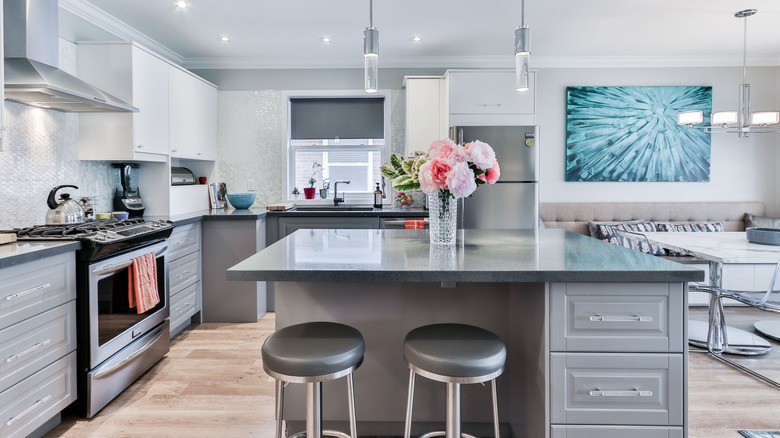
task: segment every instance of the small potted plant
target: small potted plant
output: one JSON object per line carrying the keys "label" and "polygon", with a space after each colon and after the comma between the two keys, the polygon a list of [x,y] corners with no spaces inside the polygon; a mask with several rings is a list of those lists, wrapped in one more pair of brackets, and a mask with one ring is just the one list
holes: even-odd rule
{"label": "small potted plant", "polygon": [[308,182],[310,186],[303,189],[304,193],[305,199],[314,199],[316,191],[314,186],[317,181],[315,177],[319,173],[321,172],[322,168],[322,164],[315,161],[312,165],[311,169],[311,173]]}

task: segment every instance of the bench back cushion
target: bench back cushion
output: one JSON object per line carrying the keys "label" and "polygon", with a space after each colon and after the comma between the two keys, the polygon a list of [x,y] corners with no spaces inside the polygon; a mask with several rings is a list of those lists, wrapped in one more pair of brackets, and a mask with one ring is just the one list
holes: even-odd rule
{"label": "bench back cushion", "polygon": [[580,234],[589,235],[588,221],[618,221],[641,220],[678,223],[711,222],[722,222],[724,231],[745,231],[745,213],[762,216],[765,210],[763,202],[638,202],[614,203],[540,203],[540,216],[546,228],[563,228]]}

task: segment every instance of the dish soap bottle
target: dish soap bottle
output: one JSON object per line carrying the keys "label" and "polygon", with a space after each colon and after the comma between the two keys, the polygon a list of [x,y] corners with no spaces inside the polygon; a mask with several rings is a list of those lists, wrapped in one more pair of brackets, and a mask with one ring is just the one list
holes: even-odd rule
{"label": "dish soap bottle", "polygon": [[376,189],[374,192],[374,196],[373,207],[376,208],[382,208],[382,197],[383,193],[378,182],[376,184]]}

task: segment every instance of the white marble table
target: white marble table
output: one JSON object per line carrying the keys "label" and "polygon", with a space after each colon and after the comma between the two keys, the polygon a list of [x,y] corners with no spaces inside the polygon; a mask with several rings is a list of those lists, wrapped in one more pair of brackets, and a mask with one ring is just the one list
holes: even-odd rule
{"label": "white marble table", "polygon": [[[700,258],[709,261],[709,284],[733,291],[746,292],[762,292],[768,289],[777,264],[780,259],[780,246],[767,245],[752,243],[747,240],[745,232],[648,232],[643,234],[651,242],[665,248]],[[689,339],[691,344],[706,348],[716,355],[722,352],[746,355],[764,354],[771,348],[771,344],[764,339],[748,332],[729,327],[723,336],[718,327],[726,327],[723,323],[723,309],[721,299],[713,295],[710,298],[710,324],[689,321]],[[780,339],[780,321],[756,321],[755,326],[760,333],[775,339]],[[774,290],[780,290],[780,282],[776,282]]]}

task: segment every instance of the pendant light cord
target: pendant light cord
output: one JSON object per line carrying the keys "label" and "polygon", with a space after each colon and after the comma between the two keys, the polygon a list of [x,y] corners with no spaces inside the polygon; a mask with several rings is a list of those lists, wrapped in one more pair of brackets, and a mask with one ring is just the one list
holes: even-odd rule
{"label": "pendant light cord", "polygon": [[747,49],[747,24],[748,16],[745,16],[744,19],[743,43],[743,84],[747,83],[746,79],[747,67],[746,69],[747,57],[746,53]]}
{"label": "pendant light cord", "polygon": [[524,0],[521,0],[521,27],[524,27],[525,25],[525,7]]}
{"label": "pendant light cord", "polygon": [[370,0],[370,25],[369,27],[373,29],[373,0]]}

